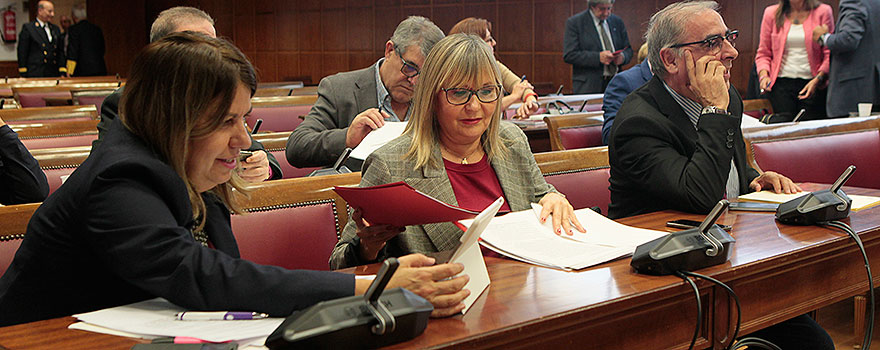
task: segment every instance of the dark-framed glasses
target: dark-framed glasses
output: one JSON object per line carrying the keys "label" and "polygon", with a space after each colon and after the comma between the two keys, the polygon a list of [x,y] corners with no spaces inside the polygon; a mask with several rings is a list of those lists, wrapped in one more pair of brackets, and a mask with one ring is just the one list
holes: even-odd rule
{"label": "dark-framed glasses", "polygon": [[441,88],[445,93],[446,98],[449,103],[453,105],[462,105],[468,103],[474,94],[480,102],[489,103],[496,101],[501,96],[501,89],[500,85],[487,85],[477,90],[473,90],[464,88]]}
{"label": "dark-framed glasses", "polygon": [[686,43],[672,45],[670,48],[678,48],[686,46],[698,44],[711,53],[718,53],[723,45],[723,41],[726,40],[734,47],[735,47],[738,34],[738,30],[729,30],[723,35],[714,35],[702,40]]}
{"label": "dark-framed glasses", "polygon": [[403,56],[399,48],[395,46],[394,50],[399,57],[403,63],[400,70],[402,74],[408,78],[412,78],[420,74],[420,70],[418,66],[414,63],[403,58]]}

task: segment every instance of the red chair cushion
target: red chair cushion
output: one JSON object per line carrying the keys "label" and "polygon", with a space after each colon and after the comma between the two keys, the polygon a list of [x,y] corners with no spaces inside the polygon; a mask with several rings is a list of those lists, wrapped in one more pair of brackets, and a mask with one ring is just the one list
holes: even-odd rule
{"label": "red chair cushion", "polygon": [[337,241],[336,217],[333,202],[300,206],[232,216],[231,223],[242,258],[261,264],[278,266],[291,269],[329,270],[329,257]]}
{"label": "red chair cushion", "polygon": [[22,239],[14,239],[9,241],[0,241],[0,276],[2,276],[11,264],[12,261],[17,250],[22,243]]}
{"label": "red chair cushion", "polygon": [[832,135],[822,135],[793,139],[751,143],[755,160],[762,170],[779,172],[797,182],[833,183],[849,165],[856,165],[856,170],[846,184],[852,186],[880,189],[880,155],[880,133],[876,130],[863,131]]}
{"label": "red chair cushion", "polygon": [[69,168],[46,169],[42,169],[47,178],[48,183],[49,187],[49,193],[50,195],[62,185],[62,176],[69,176],[77,167],[67,167]]}
{"label": "red chair cushion", "polygon": [[594,206],[598,206],[602,210],[602,214],[607,215],[608,205],[610,202],[610,192],[609,187],[610,169],[609,167],[567,173],[546,175],[545,180],[552,185],[560,192],[564,194],[575,209],[589,208]]}
{"label": "red chair cushion", "polygon": [[304,177],[308,175],[315,170],[320,169],[320,167],[314,167],[300,168],[290,165],[286,158],[285,150],[278,150],[269,152],[276,157],[281,168],[283,174],[282,178],[286,179],[289,178]]}
{"label": "red chair cushion", "polygon": [[37,149],[66,147],[85,146],[91,145],[93,140],[97,139],[98,134],[89,134],[87,135],[66,136],[60,137],[34,138],[32,139],[22,139],[21,142],[30,150]]}
{"label": "red chair cushion", "polygon": [[101,111],[102,104],[106,96],[79,96],[76,98],[79,105],[95,105],[98,111]]}
{"label": "red chair cushion", "polygon": [[311,109],[311,105],[300,105],[296,106],[266,107],[254,107],[247,119],[248,125],[253,126],[257,119],[263,119],[263,123],[259,131],[270,131],[274,132],[287,131],[293,131],[302,121],[301,116],[307,115]]}
{"label": "red chair cushion", "polygon": [[47,97],[57,97],[61,98],[65,97],[70,98],[71,94],[66,91],[59,92],[19,93],[19,103],[22,108],[33,107],[47,107],[46,101],[42,98]]}
{"label": "red chair cushion", "polygon": [[602,140],[602,135],[601,131],[602,125],[593,125],[595,126],[560,128],[558,131],[564,149],[572,149],[594,147],[603,145]]}

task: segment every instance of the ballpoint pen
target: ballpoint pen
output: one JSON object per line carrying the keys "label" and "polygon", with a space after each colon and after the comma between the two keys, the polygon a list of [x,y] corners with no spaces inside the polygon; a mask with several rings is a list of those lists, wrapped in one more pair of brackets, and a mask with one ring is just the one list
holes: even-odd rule
{"label": "ballpoint pen", "polygon": [[184,312],[176,313],[175,320],[192,321],[219,320],[249,320],[266,318],[269,316],[263,313],[249,312],[235,312],[231,311],[207,312],[199,312],[188,311]]}

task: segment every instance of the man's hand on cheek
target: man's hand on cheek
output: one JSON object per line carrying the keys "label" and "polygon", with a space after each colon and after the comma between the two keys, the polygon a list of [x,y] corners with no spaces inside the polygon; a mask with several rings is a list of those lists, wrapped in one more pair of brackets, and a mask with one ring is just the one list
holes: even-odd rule
{"label": "man's hand on cheek", "polygon": [[685,49],[683,55],[689,80],[689,87],[691,91],[696,97],[698,102],[703,106],[714,106],[727,110],[729,103],[729,98],[727,84],[724,78],[726,68],[721,61],[712,56],[704,56],[697,58],[694,57],[692,51]]}

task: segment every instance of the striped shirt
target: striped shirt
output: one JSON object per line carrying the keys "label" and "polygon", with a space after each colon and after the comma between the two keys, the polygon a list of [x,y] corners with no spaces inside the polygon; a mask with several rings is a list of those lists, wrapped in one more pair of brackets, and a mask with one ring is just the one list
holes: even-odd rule
{"label": "striped shirt", "polygon": [[[688,98],[681,95],[672,89],[664,82],[663,83],[664,87],[681,107],[686,115],[694,126],[695,130],[698,130],[698,122],[702,112],[702,106],[698,103]],[[731,159],[731,166],[725,190],[727,199],[734,199],[738,197],[740,189],[738,175],[735,163],[733,159]]]}

